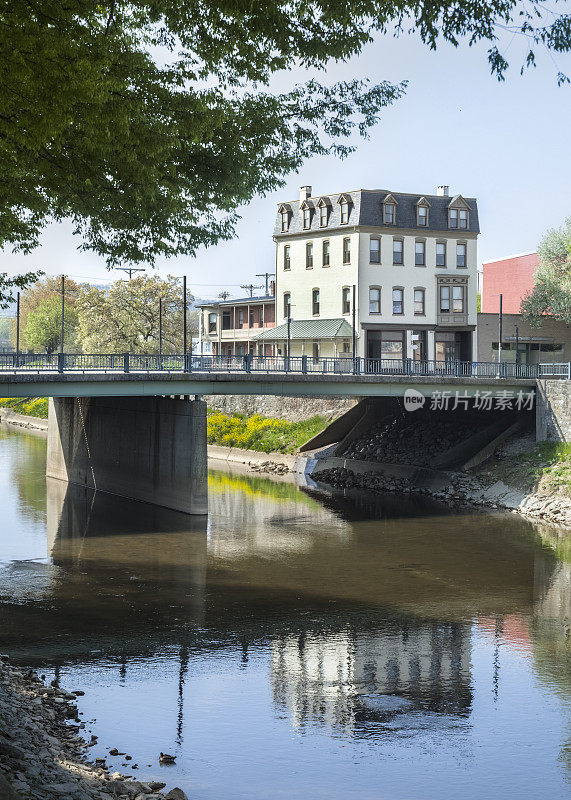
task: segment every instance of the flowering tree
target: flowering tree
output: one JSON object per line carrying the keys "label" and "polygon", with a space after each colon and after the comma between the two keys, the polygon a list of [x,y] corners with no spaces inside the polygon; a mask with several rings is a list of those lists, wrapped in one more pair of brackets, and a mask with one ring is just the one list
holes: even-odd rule
{"label": "flowering tree", "polygon": [[571,217],[568,217],[561,227],[548,230],[538,247],[539,267],[535,275],[533,288],[523,299],[521,305],[521,314],[535,327],[539,327],[545,314],[553,318],[571,324]]}

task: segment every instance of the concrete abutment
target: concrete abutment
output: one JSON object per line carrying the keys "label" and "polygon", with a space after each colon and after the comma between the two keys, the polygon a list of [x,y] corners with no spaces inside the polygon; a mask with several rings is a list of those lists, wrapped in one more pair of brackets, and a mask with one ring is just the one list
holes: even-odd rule
{"label": "concrete abutment", "polygon": [[206,402],[166,397],[50,397],[46,475],[52,478],[191,514],[206,514],[208,510],[207,483],[207,457]]}

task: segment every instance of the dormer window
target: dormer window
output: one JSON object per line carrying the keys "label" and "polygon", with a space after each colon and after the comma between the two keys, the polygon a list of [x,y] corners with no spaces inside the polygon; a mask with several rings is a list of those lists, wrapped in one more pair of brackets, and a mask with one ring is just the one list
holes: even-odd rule
{"label": "dormer window", "polygon": [[340,204],[341,224],[347,224],[349,217],[349,205],[347,200],[342,200]]}
{"label": "dormer window", "polygon": [[448,210],[448,220],[449,228],[456,229],[467,230],[469,227],[469,207],[466,201],[459,195],[452,200],[451,205]]}
{"label": "dormer window", "polygon": [[308,229],[310,228],[311,220],[311,212],[309,208],[310,207],[307,207],[303,209],[303,227],[304,229]]}
{"label": "dormer window", "polygon": [[449,227],[452,228],[458,228],[458,209],[450,209],[449,212]]}
{"label": "dormer window", "polygon": [[417,222],[418,226],[425,227],[428,225],[428,207],[420,204],[417,208]]}
{"label": "dormer window", "polygon": [[286,232],[289,230],[290,218],[290,208],[286,205],[280,205],[279,212],[281,220],[281,232]]}
{"label": "dormer window", "polygon": [[323,227],[327,226],[328,222],[328,211],[327,207],[324,203],[320,208],[320,226]]}
{"label": "dormer window", "polygon": [[384,224],[391,225],[395,225],[396,211],[396,207],[394,203],[389,202],[384,204],[383,209],[383,216]]}
{"label": "dormer window", "polygon": [[466,210],[461,210],[463,209],[459,210],[459,228],[462,229],[467,229],[468,227],[468,211]]}

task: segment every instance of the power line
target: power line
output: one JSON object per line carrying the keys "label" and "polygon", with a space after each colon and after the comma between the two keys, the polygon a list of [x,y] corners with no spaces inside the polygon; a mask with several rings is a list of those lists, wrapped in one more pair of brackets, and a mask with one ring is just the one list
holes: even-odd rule
{"label": "power line", "polygon": [[264,272],[266,273],[256,274],[256,277],[261,277],[265,278],[265,289],[266,297],[269,293],[269,278],[275,276],[275,273]]}
{"label": "power line", "polygon": [[253,291],[256,289],[260,289],[264,287],[261,285],[257,286],[252,284],[247,284],[245,285],[240,285],[240,289],[241,288],[249,292],[249,296],[252,297],[253,295]]}
{"label": "power line", "polygon": [[145,268],[123,267],[115,267],[116,270],[121,271],[128,273],[129,277],[129,282],[132,278],[132,273],[137,272],[144,272]]}

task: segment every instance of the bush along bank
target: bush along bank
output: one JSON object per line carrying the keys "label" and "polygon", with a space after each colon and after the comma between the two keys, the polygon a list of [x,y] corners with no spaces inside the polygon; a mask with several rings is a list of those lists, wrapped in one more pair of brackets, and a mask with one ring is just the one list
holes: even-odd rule
{"label": "bush along bank", "polygon": [[44,419],[48,419],[48,398],[0,398],[0,408],[10,408],[15,412],[26,416],[30,416]]}
{"label": "bush along bank", "polygon": [[416,486],[401,478],[387,477],[377,472],[370,472],[357,474],[346,468],[333,468],[314,472],[311,476],[315,481],[342,488],[356,488],[377,493],[393,492],[425,495],[446,504],[450,508],[457,510],[467,509],[496,510],[500,509],[520,513],[528,517],[566,527],[571,529],[571,499],[558,495],[528,494],[508,486],[499,481],[491,483],[478,477],[458,473],[447,487],[437,490]]}
{"label": "bush along bank", "polygon": [[134,780],[117,772],[110,774],[103,759],[87,760],[86,751],[97,741],[95,736],[88,745],[79,733],[85,723],[79,721],[76,695],[84,692],[69,693],[57,687],[45,685],[35,672],[11,666],[7,656],[0,656],[0,798],[11,797],[12,789],[17,792],[16,797],[28,800],[107,800],[118,797],[128,800],[189,800],[184,792],[176,788],[165,794],[160,791],[166,785],[161,782],[143,782]]}
{"label": "bush along bank", "polygon": [[297,451],[300,446],[325,428],[329,421],[324,417],[317,415],[309,419],[296,422],[289,422],[279,419],[264,417],[260,415],[247,416],[238,414],[228,415],[208,409],[207,430],[208,443],[267,453],[275,452],[291,454]]}

